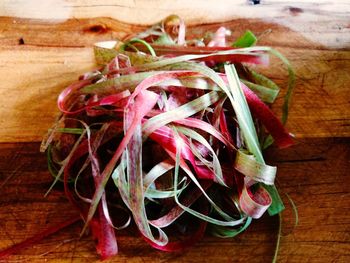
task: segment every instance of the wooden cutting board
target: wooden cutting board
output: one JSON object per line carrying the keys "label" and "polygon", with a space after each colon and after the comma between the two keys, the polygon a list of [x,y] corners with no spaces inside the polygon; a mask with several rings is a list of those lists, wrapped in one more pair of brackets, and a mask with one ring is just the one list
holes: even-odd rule
{"label": "wooden cutting board", "polygon": [[[271,149],[267,152],[268,160],[278,166],[278,187],[295,202],[299,213],[299,225],[294,228],[293,210],[285,197],[287,207],[283,214],[283,233],[278,262],[350,262],[350,183],[348,179],[350,164],[350,3],[346,1],[265,1],[260,5],[247,5],[248,1],[188,1],[182,0],[164,1],[60,0],[43,1],[2,0],[0,6],[0,249],[21,241],[46,228],[60,222],[75,213],[58,188],[48,198],[42,198],[52,180],[47,171],[45,156],[39,153],[39,142],[57,115],[56,98],[60,91],[82,73],[95,67],[92,49],[93,43],[104,40],[120,39],[143,30],[149,25],[175,12],[184,18],[189,25],[188,36],[199,36],[207,32],[214,32],[220,25],[231,29],[233,39],[249,28],[259,37],[259,45],[270,45],[286,55],[293,65],[297,75],[297,83],[287,128],[297,137],[295,146],[286,150]],[[269,262],[273,256],[278,226],[278,218],[265,216],[260,221],[255,221],[247,231],[234,239],[220,239],[207,236],[199,244],[183,253],[170,254],[156,251],[148,246],[137,234],[133,228],[117,232],[120,252],[111,262]],[[77,238],[82,225],[76,224],[13,256],[3,262],[67,262],[98,261],[93,242],[89,237]],[[287,74],[281,63],[273,59],[272,66],[261,70],[283,87]],[[272,109],[279,115],[282,99],[278,99]]]}

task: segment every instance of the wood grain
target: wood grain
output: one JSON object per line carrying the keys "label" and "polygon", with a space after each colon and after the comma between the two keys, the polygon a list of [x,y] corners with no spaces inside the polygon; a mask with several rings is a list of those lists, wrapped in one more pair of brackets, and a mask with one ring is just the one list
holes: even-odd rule
{"label": "wood grain", "polygon": [[[9,36],[0,49],[0,73],[2,77],[2,84],[0,88],[0,142],[33,141],[39,141],[45,133],[57,115],[56,98],[60,91],[70,83],[76,80],[79,75],[95,67],[91,45],[97,41],[122,38],[145,28],[141,27],[125,26],[119,22],[112,23],[110,19],[69,21],[64,24],[51,26],[42,22],[39,26],[35,21],[24,20],[13,29],[6,31]],[[288,127],[292,133],[299,137],[350,136],[350,115],[350,92],[348,92],[350,83],[350,51],[344,50],[339,51],[327,49],[302,37],[298,32],[293,32],[283,27],[269,23],[264,23],[258,20],[247,23],[249,28],[261,36],[260,44],[273,46],[283,53],[291,62],[295,68],[298,79]],[[282,65],[277,59],[272,59],[271,67],[260,70],[284,87],[287,76]],[[220,24],[211,25],[190,27],[188,34],[193,37],[198,37],[209,31],[214,32]],[[235,38],[246,29],[243,20],[235,20],[224,24],[228,28],[235,32],[231,38]],[[12,19],[0,18],[0,23],[5,27],[10,23]],[[274,106],[275,112],[279,114],[282,98]],[[24,44],[18,45],[21,38]],[[239,33],[233,30],[240,28]],[[95,32],[96,28],[103,32]],[[288,43],[289,38],[295,39]]]}
{"label": "wood grain", "polygon": [[[277,0],[261,1],[262,4],[253,6],[249,5],[247,0],[221,0],[219,5],[216,0],[207,0],[204,5],[201,0],[192,0],[190,4],[187,0],[164,1],[160,0],[139,0],[135,1],[115,0],[104,0],[100,1],[90,0],[77,0],[73,1],[55,0],[48,0],[44,3],[39,0],[19,0],[15,1],[5,0],[0,2],[0,16],[35,19],[43,19],[53,24],[72,18],[79,20],[84,19],[106,17],[129,24],[135,24],[148,25],[156,23],[163,18],[174,13],[184,18],[187,23],[192,24],[223,22],[241,18],[248,19],[258,19],[283,25],[293,30],[301,33],[308,38],[321,43],[326,46],[338,48],[343,47],[344,43],[350,44],[350,38],[349,17],[350,5],[347,0],[338,0],[334,1],[324,0],[313,1],[307,0],[292,1],[288,0]],[[14,18],[14,23],[18,22]]]}
{"label": "wood grain", "polygon": [[[350,166],[350,139],[324,139],[302,140],[295,147],[282,151],[272,148],[267,154],[269,159],[279,167],[278,173],[279,187],[281,191],[288,194],[298,207],[299,224],[295,229],[293,210],[284,196],[287,208],[283,214],[283,234],[278,262],[319,262],[348,262],[350,258],[350,215],[346,212],[350,207],[350,183],[347,177]],[[3,143],[0,152],[0,183],[8,176],[13,176],[1,190],[0,217],[0,249],[26,238],[60,221],[75,213],[64,197],[60,189],[56,188],[48,198],[43,198],[43,194],[53,180],[47,172],[45,156],[38,153],[39,143],[5,144]],[[148,246],[137,234],[134,228],[117,232],[120,252],[113,262],[243,262],[271,262],[276,239],[278,220],[274,217],[264,216],[262,220],[254,221],[252,226],[244,233],[234,239],[220,239],[208,236],[194,247],[183,254],[170,254],[156,251]],[[47,261],[54,262],[59,258],[61,262],[94,262],[98,260],[92,240],[88,237],[77,240],[81,225],[77,224],[58,233],[29,249],[9,258],[9,262],[20,260],[35,262]]]}
{"label": "wood grain", "polygon": [[[172,13],[178,13],[189,24],[188,35],[192,37],[200,37],[206,32],[214,32],[221,24],[232,30],[232,40],[249,28],[259,37],[259,44],[272,46],[287,56],[296,70],[297,82],[288,125],[289,130],[297,136],[297,146],[283,151],[272,149],[267,152],[269,162],[278,166],[278,179],[279,189],[288,194],[298,207],[299,223],[295,229],[293,210],[285,196],[287,207],[283,214],[283,234],[278,262],[350,262],[350,182],[348,178],[350,166],[350,18],[350,5],[348,0],[292,1],[288,0],[264,1],[262,5],[251,6],[244,0],[221,0],[195,1],[177,0],[170,1],[150,0],[125,1],[121,0],[49,0],[45,1],[2,0],[0,6],[0,249],[21,241],[75,214],[59,186],[46,198],[42,197],[53,180],[47,171],[45,155],[39,153],[39,142],[57,114],[56,99],[59,92],[81,74],[95,67],[92,50],[93,43],[104,40],[123,39],[144,29],[149,25]],[[256,220],[246,232],[233,239],[220,239],[208,236],[194,247],[182,253],[171,254],[155,251],[139,238],[134,227],[117,232],[120,252],[111,262],[268,262],[272,260],[276,239],[278,221],[276,217],[265,216],[260,220]],[[89,236],[77,239],[82,225],[76,224],[1,262],[98,262],[93,242]],[[284,88],[286,75],[281,63],[273,58],[271,68],[258,68]],[[272,109],[279,115],[282,99],[278,99]]]}

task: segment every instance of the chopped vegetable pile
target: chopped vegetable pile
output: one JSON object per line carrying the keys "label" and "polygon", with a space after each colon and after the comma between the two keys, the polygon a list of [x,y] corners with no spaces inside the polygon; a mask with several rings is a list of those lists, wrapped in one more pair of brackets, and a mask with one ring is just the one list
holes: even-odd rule
{"label": "chopped vegetable pile", "polygon": [[[60,93],[58,100],[58,108],[62,113],[42,143],[41,150],[47,152],[50,171],[54,177],[54,182],[48,193],[56,183],[63,182],[66,196],[78,210],[85,223],[82,233],[89,229],[97,243],[96,248],[102,259],[110,258],[118,253],[116,231],[135,223],[143,238],[155,248],[166,251],[174,251],[186,248],[202,238],[205,231],[220,237],[233,237],[246,229],[253,219],[260,218],[267,210],[270,215],[278,214],[284,207],[275,185],[276,168],[265,163],[262,150],[274,143],[282,149],[293,144],[291,136],[282,125],[287,119],[289,101],[294,83],[294,73],[289,63],[280,53],[268,47],[255,46],[257,39],[249,30],[232,44],[225,39],[230,31],[221,26],[213,35],[207,35],[201,39],[185,39],[185,23],[178,16],[170,16],[160,23],[131,39],[98,43],[95,47],[96,59],[101,68],[85,74]],[[276,56],[283,61],[289,71],[289,79],[281,121],[273,114],[268,105],[274,102],[279,92],[278,86],[271,80],[254,70],[256,65],[268,66],[270,54]]]}

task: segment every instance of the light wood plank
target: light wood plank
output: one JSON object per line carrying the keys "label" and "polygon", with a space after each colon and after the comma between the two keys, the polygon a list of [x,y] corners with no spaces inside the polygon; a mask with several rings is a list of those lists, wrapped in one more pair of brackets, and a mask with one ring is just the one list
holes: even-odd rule
{"label": "light wood plank", "polygon": [[[0,88],[0,142],[33,141],[39,141],[51,125],[57,114],[56,99],[60,91],[71,82],[75,81],[80,74],[95,67],[91,48],[25,47],[10,48],[0,48],[0,70],[2,78],[2,84]],[[290,59],[296,71],[298,78],[288,125],[289,130],[298,137],[317,137],[350,136],[350,109],[349,105],[350,63],[350,52],[346,51],[339,52],[320,50],[310,50],[286,48],[279,49]],[[272,60],[272,67],[265,71],[267,75],[284,85],[284,81],[287,77],[281,63]],[[279,113],[282,99],[278,99],[274,107],[275,112]]]}
{"label": "light wood plank", "polygon": [[18,48],[16,49],[0,49],[0,70],[3,82],[0,88],[0,141],[37,141],[41,139],[47,129],[53,122],[57,113],[56,100],[59,93],[63,88],[77,79],[79,75],[95,67],[92,50],[88,48],[76,48],[72,49],[66,48]]}
{"label": "light wood plank", "polygon": [[[145,0],[132,1],[120,0],[105,0],[101,1],[91,0],[77,0],[73,1],[57,0],[48,0],[44,2],[37,0],[28,1],[24,0],[13,1],[9,0],[0,1],[0,16],[36,19],[43,19],[52,24],[63,22],[71,18],[78,19],[105,17],[126,23],[148,25],[156,23],[167,16],[174,13],[184,18],[188,24],[197,24],[223,22],[239,18],[250,19],[259,19],[265,22],[272,22],[289,28],[293,31],[300,32],[305,37],[312,41],[319,43],[328,47],[339,48],[350,45],[350,32],[349,21],[350,3],[346,0],[331,1],[327,0],[314,1],[306,0],[293,1],[289,0],[274,0],[264,1],[259,5],[249,5],[247,0],[223,0],[219,2],[215,0],[204,1],[196,0],[190,2],[185,0],[153,0],[149,1]],[[15,24],[17,19],[12,19]]]}
{"label": "light wood plank", "polygon": [[[297,146],[284,150],[271,149],[268,153],[268,162],[278,165],[279,188],[286,203],[286,209],[283,213],[283,233],[278,262],[318,262],[350,262],[350,217],[348,211],[350,200],[350,183],[348,176],[350,152],[349,139],[309,139],[299,141]],[[58,187],[45,199],[43,195],[52,181],[52,177],[47,172],[45,155],[38,153],[39,143],[15,144],[0,144],[0,183],[9,175],[13,176],[1,190],[0,204],[0,249],[29,237],[46,228],[64,220],[75,213]],[[273,256],[278,224],[277,218],[265,216],[261,220],[255,220],[246,232],[232,239],[223,239],[207,236],[194,247],[182,253],[167,253],[156,251],[146,244],[133,227],[117,233],[120,252],[111,262],[270,262]],[[62,262],[97,262],[98,258],[91,238],[86,236],[79,240],[77,238],[82,226],[77,224],[60,232],[32,247],[23,251],[18,255],[10,256],[9,261],[24,260],[32,262],[57,262],[58,258]],[[283,193],[288,193],[298,208],[299,224],[295,229],[293,210]]]}

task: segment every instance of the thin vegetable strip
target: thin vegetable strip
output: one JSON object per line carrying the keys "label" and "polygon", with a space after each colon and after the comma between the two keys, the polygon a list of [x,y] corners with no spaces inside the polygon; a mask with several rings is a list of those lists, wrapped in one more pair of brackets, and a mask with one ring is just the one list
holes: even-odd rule
{"label": "thin vegetable strip", "polygon": [[[280,149],[293,144],[292,138],[265,102],[272,103],[279,94],[279,87],[271,80],[252,69],[251,65],[268,65],[270,53],[277,56],[286,64],[290,77],[286,100],[283,109],[283,122],[286,121],[290,98],[294,82],[294,73],[288,61],[279,53],[268,47],[254,46],[258,39],[249,31],[231,43],[226,37],[231,33],[223,26],[206,41],[199,39],[186,39],[184,21],[176,16],[170,16],[160,23],[132,38],[114,42],[98,43],[95,48],[96,61],[102,67],[80,77],[78,81],[65,88],[58,97],[58,107],[62,115],[57,121],[42,144],[42,151],[47,150],[50,171],[55,178],[54,183],[63,182],[66,196],[78,211],[85,223],[82,234],[89,228],[97,243],[96,248],[102,259],[110,258],[118,252],[116,229],[127,227],[132,217],[142,237],[152,246],[162,251],[177,251],[192,245],[201,239],[208,227],[209,232],[220,237],[233,237],[245,230],[254,218],[260,218],[268,208],[270,214],[279,213],[284,207],[274,184],[277,168],[266,164],[261,150],[274,141]],[[16,251],[15,247],[1,252],[3,256]]]}

